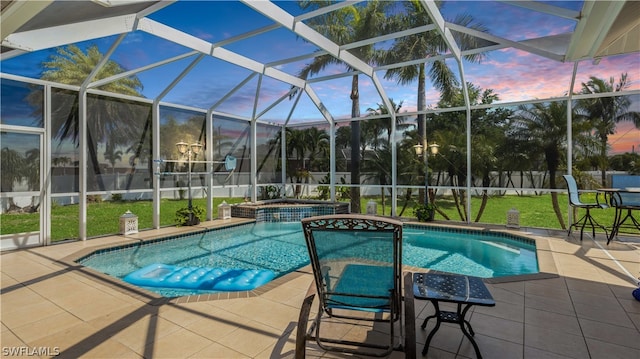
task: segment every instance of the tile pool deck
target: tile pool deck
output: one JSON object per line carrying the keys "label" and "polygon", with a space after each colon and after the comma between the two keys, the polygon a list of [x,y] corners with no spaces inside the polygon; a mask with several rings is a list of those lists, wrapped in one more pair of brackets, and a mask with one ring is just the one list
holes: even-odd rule
{"label": "tile pool deck", "polygon": [[[21,349],[23,356],[39,349],[42,358],[58,354],[58,358],[293,358],[296,326],[300,305],[312,278],[307,267],[276,281],[261,293],[245,293],[218,298],[193,297],[167,301],[77,265],[68,260],[100,247],[182,233],[195,229],[170,227],[126,236],[116,236],[8,252],[0,254],[1,288],[0,300],[2,329],[0,336],[3,357]],[[476,333],[475,337],[485,358],[640,358],[640,302],[633,299],[631,292],[640,273],[640,236],[628,236],[607,246],[602,234],[597,234],[595,242],[587,234],[581,243],[576,235],[567,239],[565,232],[521,229],[520,233],[535,237],[544,270],[552,274],[545,279],[531,279],[487,284],[497,303],[495,307],[474,307],[469,318]],[[472,348],[457,326],[444,324],[431,342],[428,358],[476,358]],[[320,351],[314,343],[307,342],[307,358],[341,358],[350,356]],[[433,308],[424,301],[416,301],[416,324],[433,313]],[[353,326],[343,334],[349,337],[368,337],[371,333]],[[199,229],[242,221],[236,219],[203,223]],[[417,348],[421,350],[426,338],[426,333],[417,327]],[[404,353],[394,352],[388,358],[404,358]]]}

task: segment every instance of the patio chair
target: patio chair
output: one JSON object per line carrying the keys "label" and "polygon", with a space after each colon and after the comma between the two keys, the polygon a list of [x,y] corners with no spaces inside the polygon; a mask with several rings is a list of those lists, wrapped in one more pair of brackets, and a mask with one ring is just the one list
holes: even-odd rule
{"label": "patio chair", "polygon": [[573,227],[580,228],[580,239],[582,242],[584,229],[588,222],[592,229],[592,235],[595,239],[595,228],[598,227],[603,229],[607,238],[608,238],[607,229],[603,226],[597,223],[590,213],[590,209],[604,209],[608,207],[606,204],[597,203],[587,203],[581,202],[575,178],[571,175],[562,175],[567,184],[568,189],[569,203],[572,208],[577,209],[583,209],[587,212],[578,220],[569,225],[568,236],[569,236]]}
{"label": "patio chair", "polygon": [[[622,189],[618,192],[612,193],[611,200],[611,204],[616,210],[612,232],[609,237],[607,244],[618,234],[620,228],[634,228],[640,230],[640,221],[633,216],[633,211],[640,211],[640,180],[640,176],[634,175],[612,175],[612,187]],[[628,219],[629,223],[625,225]],[[623,212],[626,211],[626,216]]]}
{"label": "patio chair", "polygon": [[[394,220],[371,216],[357,215],[331,215],[306,218],[301,221],[310,258],[314,279],[304,300],[299,317],[296,344],[296,358],[305,358],[306,340],[314,340],[322,350],[374,356],[386,356],[394,350],[404,350],[408,357],[415,357],[415,336],[403,336],[401,279],[402,261],[402,223]],[[363,325],[366,320],[372,327],[363,341],[343,340],[335,327],[357,323]],[[412,329],[406,332],[415,333],[415,324],[412,295],[404,305],[412,307],[406,310],[405,322]],[[312,303],[316,294],[319,306],[314,320],[308,325]],[[375,330],[378,323],[387,323],[389,327],[380,331]],[[395,339],[395,326],[399,322],[400,340]],[[381,339],[382,335],[389,337],[386,343]]]}

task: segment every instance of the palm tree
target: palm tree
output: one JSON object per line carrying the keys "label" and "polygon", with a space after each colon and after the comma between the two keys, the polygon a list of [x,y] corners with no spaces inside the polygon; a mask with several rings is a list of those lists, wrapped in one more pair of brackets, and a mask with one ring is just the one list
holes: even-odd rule
{"label": "palm tree", "polygon": [[[437,56],[446,53],[448,49],[447,45],[441,35],[435,31],[426,32],[410,35],[397,39],[389,50],[380,52],[377,55],[382,63],[393,63]],[[399,84],[406,85],[417,80],[417,111],[426,111],[426,64],[422,62],[415,65],[389,69],[385,74],[386,79],[396,78]],[[432,83],[441,93],[441,98],[448,99],[459,84],[453,72],[447,65],[443,59],[429,62],[428,74]],[[421,2],[416,0],[404,1],[405,13],[397,15],[394,20],[395,25],[400,29],[415,28],[433,23]],[[474,37],[454,32],[454,37],[462,49],[475,48],[487,42]],[[483,32],[488,31],[484,25],[476,23],[471,15],[460,15],[452,22]],[[425,123],[426,117],[424,113],[418,115],[417,120],[418,134],[425,134]],[[467,61],[479,62],[485,58],[485,53],[478,53],[464,56]],[[442,2],[437,2],[438,7],[442,7]],[[423,137],[420,142],[424,141]]]}
{"label": "palm tree", "polygon": [[[311,19],[308,24],[318,32],[340,45],[351,43],[371,38],[379,34],[382,29],[386,27],[386,18],[384,9],[392,4],[388,2],[370,1],[362,5],[353,5],[344,7],[332,12]],[[361,134],[359,121],[351,121],[351,185],[360,186],[360,155],[359,151]],[[325,55],[317,57],[300,71],[299,77],[306,79],[310,76],[318,73],[330,65],[345,66],[341,60],[330,55]],[[350,97],[352,104],[351,117],[355,119],[360,117],[359,94],[359,77],[356,73],[352,78]],[[375,58],[373,45],[367,45],[350,50],[355,56],[366,62],[372,62]],[[333,1],[319,0],[304,0],[299,2],[301,9],[314,9],[329,5]],[[359,187],[351,187],[351,211],[357,213],[361,212]]]}
{"label": "palm tree", "polygon": [[71,159],[69,157],[65,156],[59,156],[61,157],[56,157],[52,158],[52,165],[56,167],[63,167],[63,173],[61,174],[65,175],[66,173],[66,165],[71,163]]}
{"label": "palm tree", "polygon": [[[386,144],[385,140],[381,136],[385,129],[385,127],[391,127],[385,124],[389,122],[389,118],[377,118],[364,121],[361,127],[361,141],[360,146],[361,156],[364,157],[366,148],[368,147],[375,151]],[[366,110],[372,115],[376,114],[373,109],[370,108]]]}
{"label": "palm tree", "polygon": [[[397,179],[399,183],[414,185],[424,184],[424,177],[420,178],[419,174],[424,173],[424,162],[422,161],[415,155],[413,147],[420,136],[417,133],[416,129],[406,131],[403,135],[403,138],[398,145],[398,148],[396,152],[397,160]],[[413,189],[408,188],[404,194],[404,198],[402,202],[402,206],[397,216],[403,216],[404,213],[411,201]]]}
{"label": "palm tree", "polygon": [[25,159],[18,151],[5,147],[1,149],[0,178],[1,176],[0,187],[2,192],[12,192],[15,183],[21,181],[25,172]]}
{"label": "palm tree", "polygon": [[27,180],[28,188],[32,191],[36,191],[40,189],[40,148],[31,148],[25,152],[25,172],[24,174]]}
{"label": "palm tree", "polygon": [[329,168],[323,168],[327,163],[326,159],[329,152],[329,142],[330,138],[327,132],[314,127],[311,127],[304,130],[304,138],[307,151],[308,149],[309,170],[316,170],[325,171]]}
{"label": "palm tree", "polygon": [[[293,157],[295,162],[288,163],[287,168],[287,175],[291,180],[292,183],[298,183],[305,178],[309,179],[305,173],[312,170],[321,171],[326,171],[326,158],[329,151],[329,136],[326,131],[313,127],[302,130],[286,128],[286,157],[289,159]],[[278,131],[275,137],[269,140],[266,144],[266,153],[265,160],[258,167],[260,170],[272,152],[277,151],[275,168],[276,172],[281,170],[281,155],[279,150],[281,141],[282,131]],[[309,167],[306,166],[306,160],[309,160]]]}
{"label": "palm tree", "polygon": [[107,145],[104,154],[105,159],[111,164],[112,168],[112,173],[116,172],[115,171],[115,163],[122,160],[122,156],[123,152],[120,150],[116,150],[114,144],[113,146],[113,142],[109,141],[111,142],[107,142]]}
{"label": "palm tree", "polygon": [[[302,130],[302,138],[304,142],[304,151],[307,157],[309,163],[308,168],[304,168],[301,174],[306,184],[308,185],[313,170],[320,171],[322,170],[327,171],[329,166],[327,161],[329,150],[329,136],[326,132],[315,127],[312,127]],[[303,159],[303,168],[304,166],[304,157]]]}
{"label": "palm tree", "polygon": [[391,165],[392,161],[391,150],[388,144],[383,143],[380,148],[373,151],[368,152],[364,162],[364,169],[366,173],[365,176],[377,181],[381,187],[380,189],[381,197],[381,202],[383,214],[385,213],[386,201],[385,186],[391,184]]}
{"label": "palm tree", "polygon": [[344,150],[349,150],[351,145],[351,126],[341,126],[336,129],[335,137],[336,157],[340,158],[344,157],[344,162],[336,160],[336,171],[346,171],[348,168],[348,161],[349,161],[344,154]]}
{"label": "palm tree", "polygon": [[290,179],[291,183],[295,183],[294,192],[294,197],[298,199],[301,194],[302,190],[301,182],[308,177],[308,170],[305,166],[305,154],[307,148],[305,134],[303,130],[293,129],[287,128],[286,141],[286,152],[287,158],[295,158],[295,165],[287,165],[287,175]]}
{"label": "palm tree", "polygon": [[[442,177],[442,183],[459,189],[452,189],[451,192],[459,217],[463,221],[467,221],[466,210],[466,189],[465,189],[467,161],[466,160],[466,133],[464,126],[455,128],[444,128],[433,133],[431,137],[434,141],[442,144],[439,150],[438,155],[429,160],[430,165],[437,174],[435,184],[439,186]],[[437,124],[446,121],[447,115],[456,116],[455,112],[439,116],[434,116],[433,122]],[[458,124],[462,119],[457,119]],[[424,168],[424,162],[421,167]]]}
{"label": "palm tree", "polygon": [[[473,221],[479,222],[488,201],[488,194],[486,187],[491,186],[494,171],[501,171],[508,158],[513,150],[505,147],[506,139],[505,133],[509,127],[509,118],[513,113],[508,109],[483,109],[476,109],[471,112],[471,156],[472,181],[480,180],[483,194],[481,203],[476,217]],[[449,132],[449,139],[442,139],[442,144],[453,145],[460,149],[466,149],[466,116],[459,112],[436,114],[432,122],[433,128],[444,133]],[[499,96],[491,89],[483,89],[471,83],[467,83],[470,105],[487,105],[499,100]],[[442,98],[437,107],[443,108],[464,106],[464,99],[463,92],[457,88],[448,100]],[[461,161],[459,169],[456,173],[459,183],[464,183],[466,179],[466,150],[460,150],[464,157],[458,159]],[[459,157],[441,157],[446,158],[455,163]],[[460,200],[465,198],[463,191],[460,191]],[[450,146],[443,147],[443,153],[449,150]],[[478,184],[472,183],[473,187]],[[453,140],[459,142],[448,142]]]}
{"label": "palm tree", "polygon": [[[565,153],[567,133],[567,105],[566,101],[555,101],[546,105],[543,103],[536,103],[529,105],[520,105],[515,118],[516,122],[514,132],[511,134],[520,141],[528,143],[530,153],[538,152],[544,154],[547,170],[549,174],[549,188],[553,189],[557,188],[556,181],[556,175],[560,166],[563,161],[562,154]],[[556,192],[551,192],[552,204],[558,220],[562,228],[566,228],[563,217],[558,202],[558,196]]]}
{"label": "palm tree", "polygon": [[[398,38],[388,51],[379,51],[376,55],[380,63],[393,63],[437,56],[448,52],[448,46],[440,34],[434,30]],[[415,65],[389,69],[385,74],[386,79],[396,78],[398,83],[402,85],[407,85],[417,80],[417,110],[422,112],[426,110],[426,87],[427,65],[423,62]],[[442,98],[446,99],[452,96],[459,83],[453,71],[449,68],[444,60],[436,60],[429,63],[428,76],[435,88],[439,90]],[[416,0],[403,2],[406,13],[395,16],[391,24],[400,29],[414,28],[432,24],[431,19],[421,2]],[[488,42],[471,36],[454,32],[454,36],[461,49],[475,48]],[[485,33],[487,29],[483,25],[476,23],[471,15],[459,15],[453,22]],[[418,143],[424,143],[426,139],[426,116],[423,112],[417,116],[417,132],[420,136]],[[465,56],[466,61],[479,62],[485,58],[484,52]],[[424,191],[420,191],[421,199],[425,196]],[[438,7],[442,7],[442,2],[437,2]]]}
{"label": "palm tree", "polygon": [[[391,136],[392,132],[391,117],[389,116],[364,121],[362,128],[362,136],[361,140],[362,152],[362,158],[366,159],[364,166],[365,171],[368,172],[367,177],[376,179],[381,186],[382,209],[384,214],[386,202],[385,197],[385,185],[391,184]],[[385,104],[378,103],[376,108],[367,108],[368,116],[390,115],[390,111]],[[404,123],[407,117],[401,116],[396,116],[396,130],[404,130],[410,126]],[[403,103],[396,104],[392,99],[388,99],[392,106],[392,110],[396,114],[400,112]],[[372,150],[368,155],[364,151],[368,145]]]}
{"label": "palm tree", "polygon": [[[132,111],[129,101],[109,99],[101,96],[90,96],[87,102],[87,138],[89,154],[93,170],[92,174],[96,176],[98,189],[104,190],[97,153],[97,144],[108,137],[117,139],[117,144],[125,144],[131,141],[133,135],[138,132],[137,122],[129,119],[137,117],[137,111]],[[103,57],[96,45],[90,46],[85,53],[75,45],[68,45],[57,49],[56,55],[51,56],[50,60],[42,63],[44,70],[41,77],[44,80],[73,85],[81,85]],[[52,111],[52,135],[58,139],[72,138],[78,145],[79,137],[79,96],[74,96],[69,100],[74,102],[54,107]],[[139,91],[143,88],[140,80],[136,76],[131,76],[100,86],[101,90],[128,95],[142,97]],[[105,63],[93,80],[100,80],[124,72],[124,68],[114,61],[110,60]],[[30,98],[30,102],[42,107],[41,92],[34,92]]]}
{"label": "palm tree", "polygon": [[[114,176],[115,174],[115,163],[122,160],[122,156],[123,152],[120,150],[116,150],[114,145],[112,141],[107,141],[105,152],[103,153],[105,160],[109,162],[112,167],[113,189],[119,189],[118,182],[118,177]],[[135,156],[131,161],[132,168],[135,168]],[[129,176],[132,181],[133,176]]]}
{"label": "palm tree", "polygon": [[[381,132],[386,132],[386,143],[390,145],[391,139],[391,121],[390,123],[391,116],[367,121],[365,124],[372,123],[373,131],[376,136],[380,136]],[[367,110],[370,116],[381,115],[388,115],[390,112],[386,105],[382,103],[378,103],[376,108],[368,108]],[[407,117],[405,116],[396,116],[396,130],[399,131],[405,130],[412,126],[406,123]],[[391,97],[389,100],[393,108],[394,114],[399,114],[403,104],[403,100],[397,105]]]}
{"label": "palm tree", "polygon": [[[608,141],[608,136],[615,133],[617,124],[624,121],[629,121],[634,123],[635,127],[640,129],[640,112],[630,111],[631,99],[627,96],[613,96],[590,98],[579,101],[578,107],[585,111],[587,116],[592,122],[595,130],[595,134],[599,140],[599,161],[598,165],[601,171],[601,182],[603,187],[606,187],[606,171],[608,167],[607,147]],[[610,77],[608,81],[592,76],[587,83],[582,83],[582,94],[597,94],[619,92],[629,88],[629,84],[627,74],[623,73],[616,84],[614,77]]]}

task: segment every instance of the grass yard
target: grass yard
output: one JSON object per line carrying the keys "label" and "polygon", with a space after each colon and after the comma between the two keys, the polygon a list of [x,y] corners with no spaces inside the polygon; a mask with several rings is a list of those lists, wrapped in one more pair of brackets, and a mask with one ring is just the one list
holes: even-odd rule
{"label": "grass yard", "polygon": [[[542,195],[525,195],[521,196],[511,195],[490,197],[483,212],[481,217],[476,219],[482,202],[482,197],[471,197],[471,222],[475,222],[491,224],[506,224],[507,212],[514,207],[520,212],[520,226],[525,227],[534,227],[558,229],[562,228],[553,210],[551,197],[550,193]],[[435,220],[447,220],[465,222],[464,218],[460,215],[455,203],[451,197],[437,198],[435,202],[438,209],[435,215]],[[607,227],[612,224],[614,217],[614,209],[592,210],[591,213],[597,222]],[[568,200],[566,194],[562,193],[558,195],[558,202],[566,227],[568,216]],[[413,204],[408,205],[402,216],[406,218],[415,218],[413,211]],[[381,207],[381,201],[377,198],[378,208],[378,214],[389,215],[391,206],[386,205],[384,213]],[[586,202],[595,202],[595,193],[589,193],[580,197]],[[364,212],[367,203],[370,199],[364,199],[362,206]],[[585,212],[580,210],[576,215],[576,219],[580,218]],[[401,210],[402,204],[399,200],[397,211]],[[464,212],[463,207],[459,210]],[[442,216],[443,212],[447,217]]]}
{"label": "grass yard", "polygon": [[[559,229],[562,228],[553,211],[550,194],[535,196],[497,196],[489,198],[482,216],[477,222],[492,224],[506,224],[507,211],[515,207],[520,213],[520,225],[524,227],[534,227]],[[137,215],[140,230],[152,229],[152,201],[106,201],[87,204],[87,236],[92,237],[114,234],[119,232],[119,217],[128,210]],[[52,241],[78,238],[79,209],[77,205],[57,206],[52,209]],[[31,232],[39,229],[39,213],[0,215],[0,234]],[[187,200],[175,200],[163,199],[161,203],[160,224],[164,226],[175,225],[175,213],[179,209],[187,206]],[[435,220],[446,220],[442,213],[446,214],[451,221],[464,222],[451,198],[439,198],[435,201],[439,211],[435,216]],[[599,223],[609,227],[613,221],[614,209],[592,210],[593,215]],[[390,209],[388,202],[383,211],[380,198],[362,198],[361,208],[365,211],[367,202],[373,200],[377,202],[378,215],[389,215]],[[558,201],[565,223],[567,219],[568,204],[566,194],[558,194]],[[217,206],[224,200],[231,204],[244,202],[242,198],[215,198],[213,205],[215,218]],[[472,222],[476,222],[477,213],[481,203],[481,198],[475,196],[472,200]],[[416,202],[412,200],[401,215],[405,218],[414,218],[413,207]],[[194,206],[206,207],[206,199],[198,198],[193,200]],[[586,201],[595,201],[595,194],[585,194],[582,198]],[[404,202],[398,201],[398,213],[402,208]],[[584,213],[579,212],[577,219]]]}
{"label": "grass yard", "polygon": [[[153,227],[152,210],[152,201],[105,201],[89,203],[87,207],[87,237],[94,237],[119,233],[119,217],[128,210],[138,216],[139,230],[149,229]],[[58,241],[79,238],[79,205],[56,206],[52,208],[52,220],[51,227],[52,241]],[[22,213],[18,214],[0,214],[0,234],[5,234],[38,231],[39,227],[39,213]],[[187,200],[175,200],[163,199],[161,203],[160,226],[170,226],[175,224],[175,214],[178,209],[188,206]],[[214,199],[214,212],[223,199],[232,204],[244,201],[240,198],[221,199]],[[193,199],[193,206],[206,207],[206,199]]]}

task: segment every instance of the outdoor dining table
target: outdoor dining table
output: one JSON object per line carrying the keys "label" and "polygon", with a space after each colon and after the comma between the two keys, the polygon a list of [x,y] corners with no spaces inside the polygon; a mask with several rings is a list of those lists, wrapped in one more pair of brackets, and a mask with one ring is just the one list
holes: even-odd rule
{"label": "outdoor dining table", "polygon": [[[415,299],[429,300],[435,306],[435,314],[426,318],[420,328],[425,329],[428,321],[432,318],[436,318],[437,322],[433,330],[429,333],[422,352],[423,357],[427,354],[430,342],[442,322],[454,323],[459,324],[463,333],[470,341],[474,348],[477,358],[482,358],[479,348],[473,337],[474,332],[469,322],[465,317],[471,307],[475,305],[484,306],[495,306],[495,301],[481,278],[463,275],[438,273],[413,273],[413,294]],[[447,302],[457,304],[456,312],[440,310],[439,302]]]}
{"label": "outdoor dining table", "polygon": [[[597,190],[598,194],[603,194],[606,203],[610,206],[615,209],[614,219],[612,224],[612,228],[607,239],[607,245],[618,233],[620,228],[627,220],[631,220],[632,224],[640,231],[640,224],[637,219],[633,216],[632,210],[640,210],[640,187],[630,187],[628,188],[601,188]],[[630,196],[635,198],[629,200]]]}

